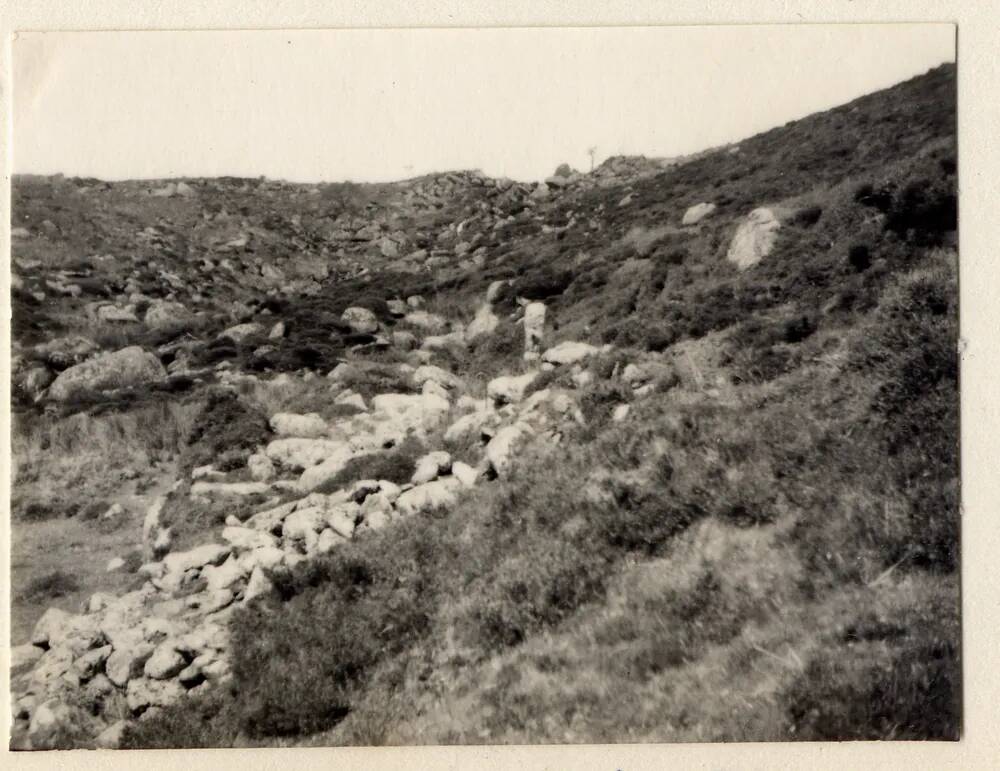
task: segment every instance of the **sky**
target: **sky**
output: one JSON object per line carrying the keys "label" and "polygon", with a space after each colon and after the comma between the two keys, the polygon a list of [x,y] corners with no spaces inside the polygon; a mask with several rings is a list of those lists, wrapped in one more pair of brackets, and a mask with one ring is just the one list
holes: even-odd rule
{"label": "sky", "polygon": [[490,175],[525,180],[544,179],[562,162],[587,171],[593,146],[597,162],[615,154],[681,155],[734,141],[893,84],[955,59],[955,31],[952,25],[849,25],[275,31],[18,33],[13,43],[13,166],[16,173],[64,174],[112,179],[234,175],[304,181],[388,181],[436,171],[478,168]]}

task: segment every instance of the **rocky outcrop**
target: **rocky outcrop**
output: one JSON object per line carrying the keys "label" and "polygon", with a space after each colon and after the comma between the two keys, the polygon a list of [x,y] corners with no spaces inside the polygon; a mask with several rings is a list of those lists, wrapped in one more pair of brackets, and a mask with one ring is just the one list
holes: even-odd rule
{"label": "rocky outcrop", "polygon": [[131,346],[115,352],[97,355],[60,373],[47,392],[48,398],[57,401],[68,401],[90,392],[106,391],[152,385],[164,381],[168,373],[158,359],[138,346]]}
{"label": "rocky outcrop", "polygon": [[781,223],[773,210],[768,208],[759,208],[752,211],[739,226],[727,252],[727,260],[734,263],[739,270],[745,270],[757,264],[771,252]]}

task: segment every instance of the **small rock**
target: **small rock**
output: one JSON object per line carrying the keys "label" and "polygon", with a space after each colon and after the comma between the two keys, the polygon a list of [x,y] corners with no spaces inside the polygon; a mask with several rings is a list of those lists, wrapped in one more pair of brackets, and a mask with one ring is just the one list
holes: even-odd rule
{"label": "small rock", "polygon": [[448,473],[451,468],[452,462],[450,454],[445,451],[435,451],[427,454],[418,459],[414,473],[411,479],[411,483],[418,485],[432,481],[442,474]]}
{"label": "small rock", "polygon": [[142,642],[125,649],[114,649],[105,662],[105,671],[109,679],[117,686],[123,687],[132,679],[138,677],[142,674],[145,663],[154,651],[154,646],[148,643]]}
{"label": "small rock", "polygon": [[167,641],[159,644],[144,665],[144,673],[146,677],[156,680],[165,680],[173,677],[185,668],[186,662],[183,656],[175,649],[173,641]]}
{"label": "small rock", "polygon": [[367,309],[359,307],[350,307],[343,312],[341,319],[351,327],[352,331],[358,334],[371,334],[377,331],[379,326],[377,318],[373,312]]}
{"label": "small rock", "polygon": [[125,729],[128,721],[120,720],[105,728],[95,739],[95,747],[98,749],[118,749],[121,745]]}
{"label": "small rock", "polygon": [[519,376],[501,376],[490,381],[487,386],[487,396],[498,406],[520,402],[524,397],[525,392],[537,376],[537,372],[528,372]]}
{"label": "small rock", "polygon": [[451,470],[452,475],[462,483],[466,487],[470,488],[475,486],[479,476],[479,472],[468,464],[458,461],[452,463]]}
{"label": "small rock", "polygon": [[273,462],[264,453],[254,453],[247,459],[247,467],[252,479],[258,482],[267,482],[273,479],[276,474]]}
{"label": "small rock", "polygon": [[702,202],[688,208],[685,212],[682,218],[682,226],[691,226],[696,224],[707,217],[715,211],[716,205],[713,203]]}
{"label": "small rock", "polygon": [[297,414],[291,413],[278,413],[270,418],[270,425],[275,434],[282,437],[319,438],[325,436],[329,430],[326,423],[318,413]]}

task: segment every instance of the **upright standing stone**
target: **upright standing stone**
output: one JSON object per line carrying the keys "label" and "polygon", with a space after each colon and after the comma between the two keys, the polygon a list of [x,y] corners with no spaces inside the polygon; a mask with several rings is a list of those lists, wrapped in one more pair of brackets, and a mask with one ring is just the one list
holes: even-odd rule
{"label": "upright standing stone", "polygon": [[524,358],[527,362],[537,360],[540,356],[543,339],[546,313],[546,304],[539,302],[533,302],[526,306],[524,316],[525,345]]}

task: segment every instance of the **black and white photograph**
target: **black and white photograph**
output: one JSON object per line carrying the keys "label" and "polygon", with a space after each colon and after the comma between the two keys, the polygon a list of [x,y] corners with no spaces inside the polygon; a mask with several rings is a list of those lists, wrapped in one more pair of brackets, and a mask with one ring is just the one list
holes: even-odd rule
{"label": "black and white photograph", "polygon": [[903,741],[958,742],[963,736],[963,696],[957,79],[961,61],[956,24],[19,32],[11,44],[10,311],[10,750],[132,749]]}

